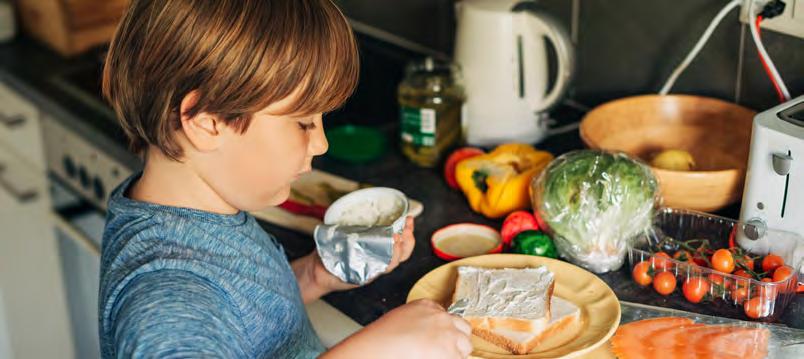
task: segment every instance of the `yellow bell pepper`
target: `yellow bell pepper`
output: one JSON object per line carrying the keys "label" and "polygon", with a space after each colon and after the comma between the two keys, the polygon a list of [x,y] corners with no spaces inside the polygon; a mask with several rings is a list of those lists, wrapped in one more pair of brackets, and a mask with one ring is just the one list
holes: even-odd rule
{"label": "yellow bell pepper", "polygon": [[472,209],[490,218],[498,218],[517,210],[530,208],[530,200],[529,191],[531,180],[537,175],[553,160],[553,156],[548,152],[536,150],[531,145],[512,143],[500,145],[488,154],[468,158],[458,163],[456,169],[456,178],[459,186],[467,198]]}

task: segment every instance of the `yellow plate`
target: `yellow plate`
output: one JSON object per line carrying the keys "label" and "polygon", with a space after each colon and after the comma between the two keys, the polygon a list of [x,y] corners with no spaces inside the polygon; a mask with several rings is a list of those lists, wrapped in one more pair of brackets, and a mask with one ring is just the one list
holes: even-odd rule
{"label": "yellow plate", "polygon": [[433,270],[424,276],[413,286],[407,298],[408,302],[423,298],[428,298],[448,306],[451,300],[457,275],[456,266],[467,265],[494,268],[514,268],[531,267],[544,265],[553,272],[555,279],[554,295],[572,302],[581,308],[581,319],[577,325],[569,327],[544,341],[530,353],[525,355],[515,355],[476,336],[472,337],[474,349],[472,356],[483,358],[566,358],[579,356],[592,351],[607,341],[614,333],[619,324],[621,312],[618,300],[612,290],[600,279],[588,271],[565,262],[543,257],[512,254],[493,254],[467,258],[443,265]]}

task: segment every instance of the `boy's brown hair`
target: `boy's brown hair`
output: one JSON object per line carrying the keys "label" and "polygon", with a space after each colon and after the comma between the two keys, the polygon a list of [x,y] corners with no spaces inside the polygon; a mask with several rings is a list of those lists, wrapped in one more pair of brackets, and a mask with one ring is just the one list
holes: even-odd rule
{"label": "boy's brown hair", "polygon": [[333,110],[345,102],[355,88],[358,76],[358,57],[356,43],[346,18],[330,0],[132,0],[114,36],[107,57],[103,75],[103,94],[115,110],[134,152],[141,153],[151,143],[171,158],[178,160],[183,152],[172,136],[180,126],[179,108],[184,95],[197,90],[199,97],[197,104],[184,114],[191,116],[204,112],[217,115],[229,125],[244,133],[254,113],[294,93],[297,99],[286,111],[286,115],[306,115]]}

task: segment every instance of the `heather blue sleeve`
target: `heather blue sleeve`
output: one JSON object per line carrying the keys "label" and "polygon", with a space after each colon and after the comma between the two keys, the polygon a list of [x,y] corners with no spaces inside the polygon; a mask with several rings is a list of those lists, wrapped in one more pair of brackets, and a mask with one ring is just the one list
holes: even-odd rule
{"label": "heather blue sleeve", "polygon": [[238,310],[223,290],[197,275],[182,270],[160,270],[139,275],[129,282],[118,296],[113,310],[117,324],[114,331],[113,340],[118,358],[183,358],[192,357],[241,358],[252,357],[253,353],[248,352],[251,346]]}

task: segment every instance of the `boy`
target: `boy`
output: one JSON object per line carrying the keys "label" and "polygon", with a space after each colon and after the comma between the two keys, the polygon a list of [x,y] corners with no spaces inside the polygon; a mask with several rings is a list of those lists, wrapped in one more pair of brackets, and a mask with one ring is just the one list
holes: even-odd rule
{"label": "boy", "polygon": [[[288,196],[291,182],[309,169],[312,158],[327,151],[320,115],[341,105],[354,89],[358,74],[358,59],[355,41],[345,18],[329,0],[133,0],[113,39],[104,70],[103,91],[116,112],[134,150],[145,157],[144,171],[124,181],[111,196],[103,245],[99,310],[102,357],[131,357],[309,358],[325,351],[312,330],[303,305],[332,291],[352,288],[328,273],[315,252],[289,264],[279,245],[247,212],[283,202]],[[439,358],[466,357],[471,350],[468,324],[432,302],[420,301],[397,308],[323,355],[332,358],[426,357]],[[389,271],[409,257],[414,245],[412,219],[408,219],[406,233],[395,238],[394,255]]]}

